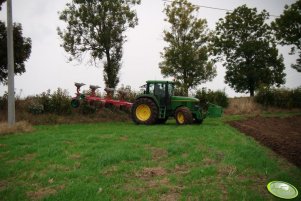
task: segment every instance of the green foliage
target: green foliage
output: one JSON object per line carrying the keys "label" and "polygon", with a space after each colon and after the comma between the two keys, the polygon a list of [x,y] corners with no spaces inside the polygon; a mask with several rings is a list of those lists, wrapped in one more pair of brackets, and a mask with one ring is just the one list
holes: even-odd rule
{"label": "green foliage", "polygon": [[[23,37],[23,33],[22,26],[20,23],[16,23],[13,25],[14,51],[14,68],[15,74],[21,74],[25,72],[25,63],[28,59],[31,53],[31,39],[29,38]],[[4,85],[7,81],[8,74],[7,63],[7,29],[4,22],[0,21],[0,83],[4,83]]]}
{"label": "green foliage", "polygon": [[0,12],[2,8],[2,4],[7,1],[5,0],[0,0]]}
{"label": "green foliage", "polygon": [[120,100],[124,100],[130,102],[134,102],[138,93],[138,92],[132,90],[130,86],[126,86],[122,85],[117,91],[118,93],[116,98]]}
{"label": "green foliage", "polygon": [[223,107],[224,108],[228,107],[229,104],[228,97],[225,92],[220,90],[215,91],[209,90],[211,89],[207,90],[206,88],[202,88],[202,90],[197,90],[196,93],[196,98],[198,98],[199,99],[201,104],[204,105],[209,102]]}
{"label": "green foliage", "polygon": [[86,101],[85,100],[80,104],[80,108],[79,106],[81,114],[85,115],[94,114],[96,112],[96,108],[95,105],[91,105]]}
{"label": "green foliage", "polygon": [[276,47],[276,43],[269,25],[265,21],[269,18],[269,14],[264,10],[260,13],[258,13],[256,8],[251,9],[244,5],[237,8],[232,12],[227,14],[224,19],[220,19],[216,26],[215,36],[213,42],[213,47],[214,52],[223,63],[226,69],[225,82],[237,92],[244,93],[250,93],[250,96],[254,96],[254,91],[262,85],[271,86],[276,85],[277,87],[285,83],[285,78],[283,59],[282,55],[278,56],[278,51]]}
{"label": "green foliage", "polygon": [[64,32],[58,28],[58,33],[63,41],[62,46],[66,52],[70,54],[70,60],[77,59],[75,60],[82,61],[84,55],[90,55],[90,59],[96,64],[97,61],[101,61],[105,58],[103,62],[104,66],[104,78],[106,86],[110,88],[115,88],[119,81],[118,73],[121,66],[122,51],[122,47],[125,41],[125,37],[124,32],[129,28],[134,28],[138,20],[135,12],[132,8],[135,4],[140,4],[140,0],[101,0],[73,0],[72,2],[66,4],[66,9],[60,12],[60,19],[68,24]]}
{"label": "green foliage", "polygon": [[171,26],[170,31],[164,30],[164,40],[168,43],[168,47],[165,47],[163,52],[160,54],[163,59],[159,66],[164,77],[170,76],[175,78],[176,85],[187,95],[189,89],[194,87],[201,83],[211,80],[215,77],[216,71],[213,62],[209,60],[209,56],[208,44],[210,33],[207,27],[207,21],[204,19],[199,19],[197,16],[198,7],[190,3],[186,0],[174,0],[171,4],[166,6],[164,10],[167,18],[165,19]]}
{"label": "green foliage", "polygon": [[59,88],[57,90],[51,94],[50,89],[46,92],[41,93],[41,94],[34,97],[29,97],[30,101],[29,100],[28,110],[29,112],[34,114],[51,113],[59,115],[62,115],[71,114],[71,107],[70,103],[71,99],[66,90],[63,90]]}
{"label": "green foliage", "polygon": [[278,19],[277,17],[273,23],[272,21],[272,28],[274,29],[275,33],[275,34],[281,45],[293,45],[292,49],[291,50],[291,54],[295,54],[295,48],[299,49],[298,50],[299,57],[297,60],[296,64],[292,64],[292,68],[296,69],[299,72],[301,72],[301,39],[300,41],[301,35],[301,0],[299,0],[294,3],[290,5],[291,6],[286,5],[283,14],[282,13]]}
{"label": "green foliage", "polygon": [[44,107],[43,105],[36,102],[32,102],[28,107],[28,112],[32,113],[33,114],[40,114],[44,113]]}
{"label": "green foliage", "polygon": [[279,89],[273,88],[260,88],[255,97],[256,102],[257,102],[267,107],[269,106],[283,108],[301,108],[301,87],[292,90],[283,88]]}

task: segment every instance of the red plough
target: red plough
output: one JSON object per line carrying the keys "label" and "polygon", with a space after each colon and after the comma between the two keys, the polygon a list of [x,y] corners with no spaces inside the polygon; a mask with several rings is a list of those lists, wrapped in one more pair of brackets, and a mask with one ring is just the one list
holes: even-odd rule
{"label": "red plough", "polygon": [[83,83],[75,83],[75,85],[77,89],[76,96],[72,98],[71,102],[71,106],[74,108],[78,108],[80,105],[82,101],[86,101],[89,105],[96,105],[103,106],[111,108],[113,107],[124,110],[130,110],[132,106],[132,103],[125,101],[124,98],[126,96],[126,92],[124,91],[118,91],[121,97],[121,100],[116,100],[112,98],[114,93],[114,89],[110,88],[105,88],[106,93],[107,93],[106,97],[102,98],[101,97],[96,95],[96,90],[101,87],[93,85],[90,85],[90,94],[84,94],[80,92],[80,88],[86,84]]}

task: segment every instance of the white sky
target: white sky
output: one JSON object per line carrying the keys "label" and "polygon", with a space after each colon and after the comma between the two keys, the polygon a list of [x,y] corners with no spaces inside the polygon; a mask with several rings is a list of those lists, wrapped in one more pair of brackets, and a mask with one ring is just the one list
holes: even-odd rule
{"label": "white sky", "polygon": [[[96,67],[90,66],[85,63],[79,65],[77,62],[67,63],[67,54],[60,46],[61,42],[56,30],[58,26],[62,27],[63,23],[58,18],[58,11],[62,11],[69,0],[13,0],[13,20],[22,24],[23,28],[23,35],[32,39],[32,52],[30,57],[26,64],[26,72],[20,76],[15,76],[15,88],[18,95],[22,89],[21,97],[38,94],[49,89],[53,91],[59,87],[68,90],[71,96],[75,91],[74,82],[82,82],[87,84],[98,85],[104,88],[103,74],[103,70],[102,66]],[[155,79],[163,79],[157,64],[161,61],[160,53],[165,45],[163,38],[163,30],[168,28],[168,24],[164,23],[165,16],[163,12],[164,4],[163,0],[142,0],[141,5],[136,7],[140,24],[127,32],[127,41],[124,46],[123,64],[120,73],[120,81],[119,86],[122,84],[129,85],[135,90],[139,90],[139,86],[143,85],[146,80]],[[258,11],[265,9],[272,15],[281,15],[285,4],[293,4],[295,0],[190,0],[196,5],[215,7],[232,10],[241,5],[246,4],[250,7],[257,7]],[[287,76],[285,87],[294,88],[301,85],[301,74],[291,68],[290,64],[295,62],[297,56],[288,55],[289,47],[284,48],[280,47],[280,52],[284,55]],[[228,86],[224,82],[225,69],[219,64],[217,64],[217,76],[213,81],[202,85],[198,88],[206,87],[213,90],[221,89],[226,91],[229,96],[240,96],[249,94],[237,94]],[[216,21],[226,15],[225,11],[216,10],[204,8],[200,8],[199,13],[199,18],[206,18],[210,29],[214,29]],[[0,20],[6,21],[6,2],[2,7],[0,15]],[[7,90],[7,86],[0,85],[0,96]],[[87,85],[82,89],[88,89]]]}

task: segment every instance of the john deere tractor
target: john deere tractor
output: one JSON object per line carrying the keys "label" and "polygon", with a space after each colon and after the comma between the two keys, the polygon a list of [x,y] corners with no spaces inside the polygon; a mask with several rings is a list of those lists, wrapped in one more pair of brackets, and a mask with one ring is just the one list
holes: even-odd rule
{"label": "john deere tractor", "polygon": [[175,117],[177,124],[181,125],[188,124],[196,123],[201,124],[203,120],[207,114],[207,110],[201,107],[197,98],[176,96],[173,95],[174,89],[174,82],[168,81],[147,81],[145,87],[144,94],[138,96],[133,104],[131,111],[132,120],[137,124],[144,124],[148,125],[153,124],[162,124],[166,122],[169,117]]}

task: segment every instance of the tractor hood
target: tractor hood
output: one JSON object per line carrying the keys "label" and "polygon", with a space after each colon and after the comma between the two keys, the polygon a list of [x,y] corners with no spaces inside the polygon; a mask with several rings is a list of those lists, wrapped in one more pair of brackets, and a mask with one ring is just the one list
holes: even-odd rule
{"label": "tractor hood", "polygon": [[191,97],[177,96],[172,96],[171,99],[173,102],[199,102],[199,99]]}

